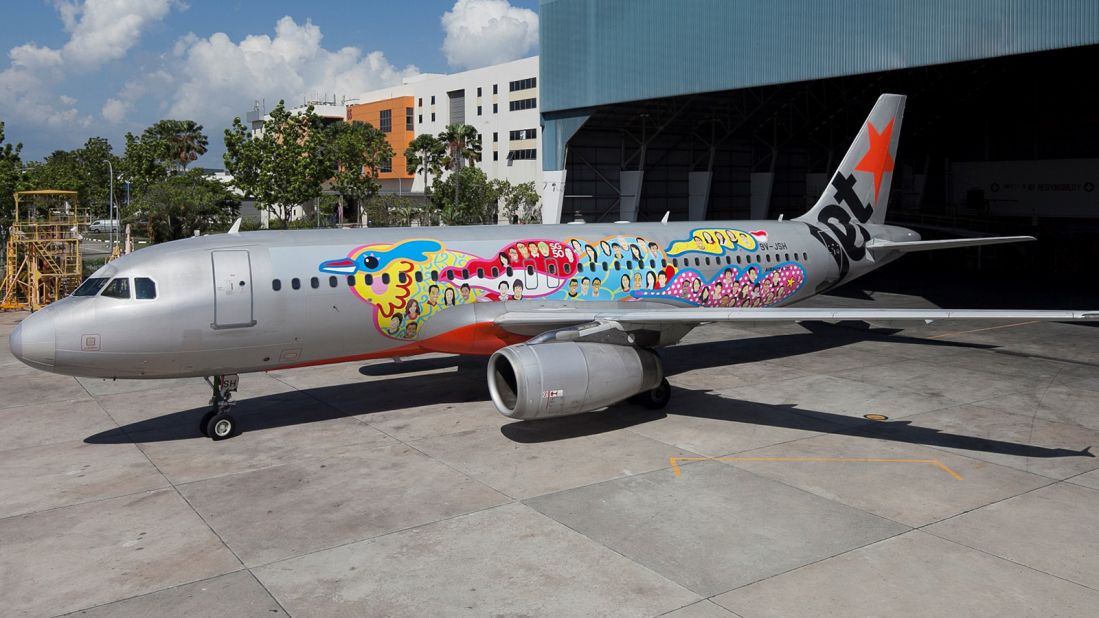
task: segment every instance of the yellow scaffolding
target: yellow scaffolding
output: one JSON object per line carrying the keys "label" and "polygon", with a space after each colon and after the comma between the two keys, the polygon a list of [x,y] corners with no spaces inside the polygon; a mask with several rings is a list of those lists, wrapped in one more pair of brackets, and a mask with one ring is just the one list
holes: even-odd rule
{"label": "yellow scaffolding", "polygon": [[5,267],[3,283],[0,290],[0,310],[38,309],[71,293],[82,281],[82,268],[79,227],[88,223],[87,213],[78,207],[76,191],[38,190],[14,193],[15,211],[5,253]]}

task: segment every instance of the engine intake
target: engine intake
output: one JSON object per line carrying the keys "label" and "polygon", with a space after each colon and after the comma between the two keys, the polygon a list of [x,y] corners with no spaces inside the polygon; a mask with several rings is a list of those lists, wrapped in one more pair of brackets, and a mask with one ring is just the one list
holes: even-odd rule
{"label": "engine intake", "polygon": [[571,415],[595,410],[657,387],[664,378],[659,358],[650,351],[629,346],[598,343],[564,342],[557,343],[521,344],[505,347],[493,353],[488,364],[488,382],[493,402],[500,413],[511,418],[528,420]]}

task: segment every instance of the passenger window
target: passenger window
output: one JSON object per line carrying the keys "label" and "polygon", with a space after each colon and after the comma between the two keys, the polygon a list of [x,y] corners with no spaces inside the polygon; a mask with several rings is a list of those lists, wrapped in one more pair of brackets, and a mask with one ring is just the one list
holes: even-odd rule
{"label": "passenger window", "polygon": [[347,285],[352,288],[355,284],[355,275],[347,275]]}
{"label": "passenger window", "polygon": [[654,259],[650,259],[649,262],[650,268],[655,268],[655,261]]}
{"label": "passenger window", "polygon": [[365,275],[365,284],[368,285],[372,285],[373,283],[373,275],[369,273]]}
{"label": "passenger window", "polygon": [[614,268],[615,270],[619,270],[620,268],[620,263],[617,261],[615,261],[614,264]]}
{"label": "passenger window", "polygon": [[310,284],[313,289],[318,289],[320,284],[319,283],[319,279],[316,277],[312,277],[310,281]]}
{"label": "passenger window", "polygon": [[275,291],[280,291],[281,289],[281,281],[278,279],[274,279],[272,282],[272,289]]}
{"label": "passenger window", "polygon": [[696,267],[700,266],[700,259],[697,257],[693,259]]}
{"label": "passenger window", "polygon": [[579,263],[577,266],[577,272],[579,273],[583,273],[584,271],[584,267],[583,263]]}
{"label": "passenger window", "polygon": [[300,288],[301,284],[299,279],[294,277],[291,281],[291,287],[295,290],[301,289]]}
{"label": "passenger window", "polygon": [[387,286],[390,282],[390,277],[389,273],[383,273],[381,279],[383,284],[387,284]]}
{"label": "passenger window", "polygon": [[788,253],[784,254],[785,260],[785,261],[789,261],[790,259],[790,255],[791,254]]}
{"label": "passenger window", "polygon": [[462,278],[464,279],[468,279],[469,277],[469,270],[467,269],[463,269],[462,272]]}
{"label": "passenger window", "polygon": [[705,260],[705,264],[706,266],[710,266],[711,264],[711,259],[708,257],[706,257]]}
{"label": "passenger window", "polygon": [[423,275],[421,271],[416,271],[415,275],[414,276],[416,282],[422,282],[423,280]]}
{"label": "passenger window", "polygon": [[492,277],[495,278],[499,276],[499,270],[498,268],[494,266],[491,271],[492,273]]}
{"label": "passenger window", "polygon": [[451,270],[446,272],[447,277],[446,275],[446,277],[448,281],[453,281],[454,277],[454,272],[455,271]]}
{"label": "passenger window", "polygon": [[555,270],[555,266],[554,264],[550,264],[549,266],[548,264],[548,270],[549,274],[556,274]]}
{"label": "passenger window", "polygon": [[439,279],[439,275],[438,271],[432,271],[431,276],[432,280],[437,282]]}
{"label": "passenger window", "polygon": [[156,285],[154,281],[148,278],[142,277],[136,277],[134,280],[135,292],[136,298],[149,300],[157,297]]}
{"label": "passenger window", "polygon": [[527,269],[527,274],[533,276],[534,274],[534,270],[535,270],[533,265],[528,265],[526,271]]}
{"label": "passenger window", "polygon": [[401,271],[398,275],[398,279],[400,283],[406,283],[408,279],[406,273],[402,272]]}
{"label": "passenger window", "polygon": [[567,275],[571,274],[571,265],[567,263],[563,265],[564,274]]}
{"label": "passenger window", "polygon": [[122,299],[130,299],[130,287],[128,278],[115,278],[105,287],[101,295],[107,297]]}
{"label": "passenger window", "polygon": [[335,276],[330,276],[329,279],[329,284],[331,288],[336,288],[338,285],[338,278]]}

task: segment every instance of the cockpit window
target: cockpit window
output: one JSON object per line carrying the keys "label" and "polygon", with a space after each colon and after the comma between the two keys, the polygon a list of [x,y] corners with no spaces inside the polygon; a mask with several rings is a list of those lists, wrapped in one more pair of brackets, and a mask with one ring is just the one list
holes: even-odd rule
{"label": "cockpit window", "polygon": [[95,296],[111,280],[108,278],[89,278],[82,283],[73,293],[73,296]]}
{"label": "cockpit window", "polygon": [[134,282],[135,294],[137,299],[155,299],[157,295],[156,283],[151,279],[143,277],[135,277]]}
{"label": "cockpit window", "polygon": [[116,278],[111,281],[102,292],[102,296],[121,299],[130,299],[130,287],[128,278]]}

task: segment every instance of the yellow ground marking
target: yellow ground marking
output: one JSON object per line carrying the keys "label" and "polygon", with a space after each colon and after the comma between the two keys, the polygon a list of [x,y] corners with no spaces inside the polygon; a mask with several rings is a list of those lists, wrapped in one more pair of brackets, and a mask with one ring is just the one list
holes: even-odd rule
{"label": "yellow ground marking", "polygon": [[927,464],[934,465],[947,473],[957,480],[963,480],[962,476],[937,459],[872,458],[830,457],[719,457],[715,458],[703,457],[670,457],[669,460],[675,476],[681,476],[682,471],[679,465],[680,461],[697,461],[712,460],[733,462],[737,461],[772,462],[820,462],[843,463],[894,463]]}
{"label": "yellow ground marking", "polygon": [[1015,327],[1039,322],[1036,320],[1032,320],[1023,322],[975,329],[964,331],[941,334],[939,335],[928,337],[928,339],[936,339],[984,331]]}
{"label": "yellow ground marking", "polygon": [[863,418],[874,421],[882,421],[889,420],[887,416],[879,414],[866,414]]}

